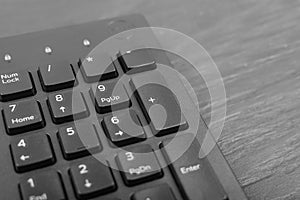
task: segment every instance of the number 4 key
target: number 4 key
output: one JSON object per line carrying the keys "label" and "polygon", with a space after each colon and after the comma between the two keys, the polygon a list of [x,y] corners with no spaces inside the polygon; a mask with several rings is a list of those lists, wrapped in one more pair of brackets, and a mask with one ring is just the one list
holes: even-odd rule
{"label": "number 4 key", "polygon": [[16,171],[19,172],[27,171],[45,166],[52,164],[55,162],[55,158],[52,152],[52,148],[49,141],[51,139],[45,134],[39,134],[35,135],[25,136],[21,138],[14,138],[12,141],[10,146],[13,160],[15,167]]}

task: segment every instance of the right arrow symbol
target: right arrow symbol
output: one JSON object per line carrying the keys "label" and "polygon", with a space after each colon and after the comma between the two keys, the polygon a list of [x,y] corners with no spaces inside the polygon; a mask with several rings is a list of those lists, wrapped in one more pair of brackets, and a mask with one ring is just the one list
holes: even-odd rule
{"label": "right arrow symbol", "polygon": [[123,132],[121,131],[117,132],[116,131],[115,135],[119,135],[122,136],[123,134]]}

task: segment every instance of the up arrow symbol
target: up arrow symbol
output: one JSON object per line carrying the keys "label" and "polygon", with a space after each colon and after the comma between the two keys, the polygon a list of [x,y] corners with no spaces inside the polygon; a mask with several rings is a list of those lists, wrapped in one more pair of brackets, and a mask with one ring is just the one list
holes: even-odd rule
{"label": "up arrow symbol", "polygon": [[59,109],[64,113],[66,108],[63,106],[62,105]]}

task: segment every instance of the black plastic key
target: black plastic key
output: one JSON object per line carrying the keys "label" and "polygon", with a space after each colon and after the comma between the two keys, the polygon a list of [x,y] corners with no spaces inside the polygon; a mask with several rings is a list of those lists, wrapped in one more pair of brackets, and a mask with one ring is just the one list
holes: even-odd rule
{"label": "black plastic key", "polygon": [[103,197],[103,198],[100,199],[103,200],[120,200],[122,199],[116,198]]}
{"label": "black plastic key", "polygon": [[61,182],[60,178],[57,172],[53,171],[47,171],[49,172],[45,172],[31,176],[25,178],[25,177],[21,178],[20,186],[20,190],[22,198],[22,200],[65,200],[67,199],[64,193],[63,186]]}
{"label": "black plastic key", "polygon": [[50,140],[46,134],[36,134],[34,135],[26,136],[18,138],[14,138],[11,142],[11,145],[10,145],[12,156],[14,163],[16,171],[19,172],[27,171],[46,166],[53,164],[55,162],[55,158],[53,153],[52,152],[52,148],[50,142]]}
{"label": "black plastic key", "polygon": [[26,97],[31,96],[35,94],[35,88],[32,79],[31,74],[27,71],[17,71],[19,72],[1,73],[0,76],[0,101],[4,102],[17,99]]}
{"label": "black plastic key", "polygon": [[156,68],[156,61],[148,51],[144,49],[136,49],[138,50],[129,51],[124,54],[120,55],[119,53],[118,58],[118,59],[124,71],[129,74],[137,73],[145,71],[152,70]]}
{"label": "black plastic key", "polygon": [[71,87],[73,87],[75,83],[75,77],[71,66],[67,61],[63,61],[61,62],[53,63],[44,65],[40,67],[38,72],[41,83],[44,91],[48,91],[47,92],[59,90]]}
{"label": "black plastic key", "polygon": [[[70,170],[70,174],[72,182],[77,198],[82,199],[90,198],[108,193],[114,191],[117,187],[110,169],[106,161],[99,161],[93,158],[89,158],[82,161],[76,163],[71,166]],[[101,162],[105,162],[105,164],[103,163]]]}
{"label": "black plastic key", "polygon": [[110,56],[106,53],[97,53],[96,55],[92,52],[91,54],[87,56],[84,60],[79,60],[79,65],[83,74],[85,81],[90,83],[92,82],[96,82],[100,81],[114,78],[118,76],[118,74]]}
{"label": "black plastic key", "polygon": [[135,193],[133,196],[133,200],[176,200],[176,199],[172,191],[168,185],[167,184],[163,184],[155,187],[146,189]]}
{"label": "black plastic key", "polygon": [[98,152],[101,150],[101,145],[97,136],[97,133],[95,128],[92,124],[88,123],[78,123],[66,126],[60,128],[58,133],[59,139],[63,153],[64,157],[67,159],[72,159],[84,156]]}
{"label": "black plastic key", "polygon": [[122,200],[118,198],[113,198],[105,197],[100,199],[103,200]]}
{"label": "black plastic key", "polygon": [[121,111],[105,117],[102,123],[103,128],[107,136],[115,145],[120,146],[128,145],[137,142],[142,141],[146,139],[146,136],[140,122],[140,120],[137,114],[132,110],[124,110],[126,111]]}
{"label": "black plastic key", "polygon": [[41,128],[45,126],[43,115],[41,111],[39,103],[34,100],[27,100],[29,101],[25,101],[8,104],[3,108],[3,114],[7,132],[9,134],[16,134]]}
{"label": "black plastic key", "polygon": [[155,154],[154,153],[149,145],[144,145],[142,146],[137,146],[120,152],[118,155],[117,161],[119,165],[121,173],[125,183],[130,186],[153,180],[161,177],[163,174]]}
{"label": "black plastic key", "polygon": [[93,99],[95,99],[95,103],[96,109],[98,113],[105,113],[121,109],[130,107],[131,103],[131,102],[122,84],[118,84],[114,81],[109,81],[111,82],[106,82],[98,84],[96,87],[90,90],[90,93]]}
{"label": "black plastic key", "polygon": [[58,93],[52,94],[50,94],[47,102],[49,107],[53,122],[58,124],[83,118],[88,116],[89,114],[88,110],[85,103],[84,99],[81,93],[77,91],[69,91],[65,92]]}
{"label": "black plastic key", "polygon": [[193,200],[208,200],[212,199],[217,200],[223,200],[228,198],[222,186],[218,180],[207,158],[200,159],[199,154],[200,146],[198,141],[194,139],[192,134],[188,134],[183,136],[179,136],[167,141],[163,142],[162,149],[163,153],[165,157],[168,162],[169,166],[182,193],[184,199]]}
{"label": "black plastic key", "polygon": [[157,72],[153,73],[149,73],[137,75],[132,78],[130,83],[132,87],[140,105],[141,106],[147,120],[150,124],[153,131],[156,136],[160,136],[176,132],[179,130],[187,129],[188,125],[182,112],[180,106],[176,97],[173,93],[167,86],[167,84],[161,74]]}

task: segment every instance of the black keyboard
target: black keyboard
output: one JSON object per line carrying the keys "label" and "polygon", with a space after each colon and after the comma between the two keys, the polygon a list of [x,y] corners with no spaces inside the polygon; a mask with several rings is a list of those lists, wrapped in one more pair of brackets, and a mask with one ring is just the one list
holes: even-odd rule
{"label": "black keyboard", "polygon": [[[106,52],[92,54],[92,50],[102,41],[110,36],[129,29],[149,26],[142,15],[131,15],[111,19],[4,38],[0,39],[0,80],[1,129],[0,144],[0,200],[57,200],[72,199],[125,200],[239,200],[247,199],[217,146],[211,152],[207,157],[200,159],[198,155],[201,144],[189,133],[192,121],[189,110],[193,108],[190,98],[184,98],[186,107],[181,107],[178,102],[178,96],[189,97],[185,87],[176,80],[168,80],[164,75],[161,62],[163,55],[152,54],[151,49],[134,49],[130,42],[113,55]],[[206,125],[200,120],[199,134],[206,132]],[[189,149],[181,150],[185,145],[189,145]],[[183,152],[183,156],[177,157],[178,152]],[[154,36],[149,39],[156,42]],[[153,106],[157,107],[153,110],[149,110]],[[135,46],[140,41],[134,41]],[[163,119],[165,113],[168,119]]]}

